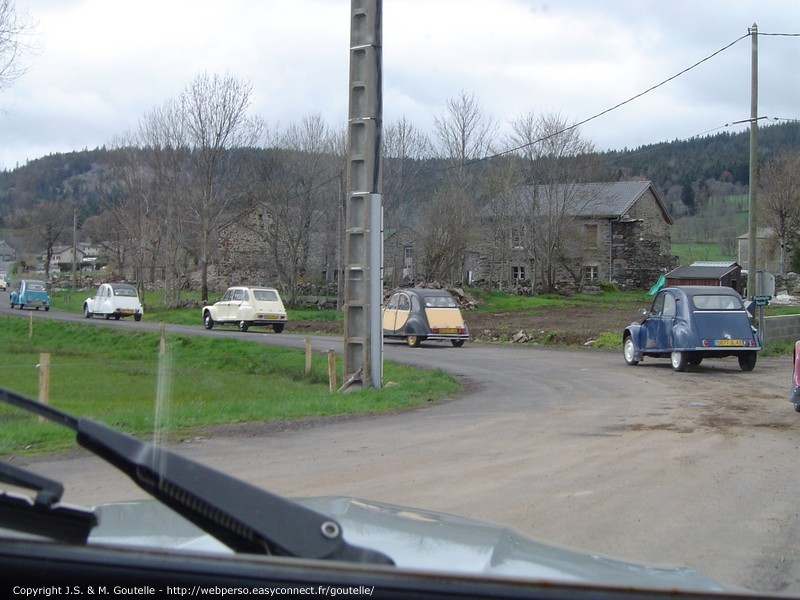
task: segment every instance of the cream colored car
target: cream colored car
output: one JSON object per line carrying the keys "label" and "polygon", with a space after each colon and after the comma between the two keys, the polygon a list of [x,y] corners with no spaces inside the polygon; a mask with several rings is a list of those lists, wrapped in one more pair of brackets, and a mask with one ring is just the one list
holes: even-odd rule
{"label": "cream colored car", "polygon": [[271,287],[255,286],[238,286],[228,288],[220,301],[208,306],[204,306],[202,310],[203,325],[207,329],[211,329],[217,324],[236,325],[240,331],[245,332],[252,326],[271,326],[274,332],[278,333],[282,332],[287,321],[287,314],[281,298],[277,290]]}

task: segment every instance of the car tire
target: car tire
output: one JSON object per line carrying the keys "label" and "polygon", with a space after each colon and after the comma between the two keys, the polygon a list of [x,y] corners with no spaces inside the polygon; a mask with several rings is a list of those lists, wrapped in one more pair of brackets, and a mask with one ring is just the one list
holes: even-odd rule
{"label": "car tire", "polygon": [[204,313],[203,320],[203,324],[205,328],[205,329],[210,330],[212,329],[214,325],[214,321],[211,316],[209,312],[208,311]]}
{"label": "car tire", "polygon": [[238,322],[238,330],[243,333],[248,331],[249,325],[250,324],[246,321],[243,320]]}
{"label": "car tire", "polygon": [[636,359],[635,347],[631,335],[624,337],[623,346],[623,353],[625,360],[628,365],[635,366],[639,364],[639,360]]}
{"label": "car tire", "polygon": [[800,413],[800,404],[794,404],[794,409],[795,411]]}
{"label": "car tire", "polygon": [[122,315],[116,314],[113,315],[115,320],[120,320],[121,316]]}
{"label": "car tire", "polygon": [[677,372],[685,372],[688,362],[688,357],[686,352],[676,351],[671,352],[671,362],[673,370]]}
{"label": "car tire", "polygon": [[92,317],[92,313],[89,311],[88,306],[89,305],[84,305],[84,317],[88,319]]}
{"label": "car tire", "polygon": [[692,357],[688,359],[687,364],[690,366],[697,366],[701,364],[704,357],[700,356],[698,357]]}
{"label": "car tire", "polygon": [[110,320],[111,316],[111,314],[105,314],[103,315],[105,319],[106,320]]}
{"label": "car tire", "polygon": [[409,347],[419,347],[421,344],[422,339],[418,336],[414,335],[409,335],[411,336],[406,336],[406,342]]}
{"label": "car tire", "polygon": [[748,351],[738,355],[738,359],[739,365],[742,371],[752,371],[756,365],[757,359],[757,351]]}
{"label": "car tire", "polygon": [[142,315],[140,314],[136,314],[135,316],[134,314],[134,319],[136,322],[140,322],[142,317]]}
{"label": "car tire", "polygon": [[45,306],[45,310],[47,313],[50,309],[50,308],[48,305],[46,308]]}
{"label": "car tire", "polygon": [[283,332],[284,328],[284,324],[282,323],[277,323],[272,325],[272,328],[275,333],[279,333]]}
{"label": "car tire", "polygon": [[451,340],[451,342],[452,346],[458,348],[463,346],[466,340],[460,339],[457,340]]}

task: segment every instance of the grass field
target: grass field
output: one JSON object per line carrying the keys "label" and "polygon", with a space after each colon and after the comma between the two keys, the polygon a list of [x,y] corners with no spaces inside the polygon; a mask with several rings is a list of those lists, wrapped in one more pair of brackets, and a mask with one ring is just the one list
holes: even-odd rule
{"label": "grass field", "polygon": [[[242,422],[288,420],[346,414],[381,412],[423,405],[458,392],[460,387],[455,378],[439,370],[422,370],[386,361],[384,368],[385,387],[349,393],[330,393],[327,356],[313,355],[311,372],[306,375],[304,351],[270,346],[239,339],[210,339],[196,336],[166,335],[167,352],[159,364],[160,337],[158,333],[122,331],[112,328],[36,319],[29,338],[29,320],[0,316],[0,386],[34,398],[38,396],[40,353],[50,354],[50,405],[76,415],[90,417],[137,436],[152,435],[158,425],[174,436],[192,435],[209,426]],[[74,445],[74,433],[5,405],[0,405],[0,454],[55,450]],[[163,392],[164,405],[155,409],[158,385],[169,392]],[[166,376],[159,380],[159,365]],[[337,386],[342,379],[339,365]]]}

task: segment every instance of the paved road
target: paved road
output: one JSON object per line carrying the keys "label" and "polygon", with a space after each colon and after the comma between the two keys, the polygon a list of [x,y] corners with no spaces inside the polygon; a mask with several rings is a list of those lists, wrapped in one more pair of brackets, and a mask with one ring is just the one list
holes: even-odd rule
{"label": "paved road", "polygon": [[[319,426],[297,427],[265,434],[256,427],[180,443],[177,451],[285,495],[349,495],[461,514],[505,523],[545,540],[639,562],[690,565],[728,583],[760,591],[800,595],[800,525],[796,496],[800,481],[797,463],[799,416],[786,401],[791,365],[787,359],[761,359],[752,373],[742,373],[734,359],[712,360],[687,373],[673,373],[667,361],[648,360],[636,368],[625,365],[620,353],[469,344],[460,349],[436,345],[413,349],[387,342],[386,358],[450,371],[470,382],[469,394],[425,408],[389,416],[346,419]],[[65,482],[67,501],[79,504],[142,496],[140,491],[99,461],[83,456],[37,462],[35,470]],[[167,331],[217,336],[243,336],[266,343],[304,346],[304,336],[202,329],[170,326]],[[314,350],[341,349],[341,340],[313,336]],[[102,326],[159,328],[155,323],[92,321]],[[51,312],[33,318],[76,318]]]}

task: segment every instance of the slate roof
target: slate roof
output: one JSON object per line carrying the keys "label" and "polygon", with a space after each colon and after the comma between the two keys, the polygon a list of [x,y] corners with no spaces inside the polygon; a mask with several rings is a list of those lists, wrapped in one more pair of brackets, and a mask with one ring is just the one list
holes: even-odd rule
{"label": "slate roof", "polygon": [[[591,183],[527,186],[520,189],[513,201],[520,213],[524,212],[526,204],[530,203],[531,195],[540,198],[567,196],[576,204],[577,210],[570,213],[574,216],[590,218],[618,218],[625,215],[642,195],[650,189],[667,223],[672,224],[672,219],[668,213],[663,202],[650,181],[621,181],[623,182]],[[492,207],[488,206],[481,212],[486,216],[490,216]]]}

